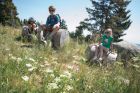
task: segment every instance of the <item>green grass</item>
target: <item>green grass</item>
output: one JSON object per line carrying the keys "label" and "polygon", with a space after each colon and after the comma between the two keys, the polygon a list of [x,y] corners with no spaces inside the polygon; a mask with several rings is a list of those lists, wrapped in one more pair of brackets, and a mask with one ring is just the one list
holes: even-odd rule
{"label": "green grass", "polygon": [[[108,67],[99,67],[98,65],[94,65],[90,66],[86,61],[84,54],[87,44],[78,44],[77,42],[71,41],[70,42],[67,46],[61,49],[56,51],[52,49],[49,47],[44,47],[43,45],[39,45],[36,41],[29,43],[26,42],[24,43],[20,41],[16,41],[15,38],[19,36],[21,32],[21,30],[13,28],[0,26],[0,93],[140,93],[140,63],[139,61],[135,61],[131,67],[124,69],[122,64],[119,62],[114,63],[114,65]],[[32,47],[20,47],[24,45],[32,45]],[[24,80],[23,77],[27,76],[28,78]]]}

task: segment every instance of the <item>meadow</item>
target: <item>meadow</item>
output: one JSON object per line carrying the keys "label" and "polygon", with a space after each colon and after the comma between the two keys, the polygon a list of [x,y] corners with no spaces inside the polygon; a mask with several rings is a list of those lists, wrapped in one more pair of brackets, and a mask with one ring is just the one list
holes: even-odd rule
{"label": "meadow", "polygon": [[87,43],[81,44],[75,41],[71,40],[65,47],[58,50],[53,50],[50,46],[46,46],[39,44],[36,39],[32,42],[28,42],[16,41],[16,37],[20,36],[21,30],[20,28],[15,28],[4,26],[6,27],[0,26],[0,93],[140,93],[140,58],[135,56],[133,63],[128,68],[124,68],[122,62],[116,62],[108,67],[103,66],[101,67],[97,64],[90,65],[86,60],[85,55],[85,50],[88,45]]}

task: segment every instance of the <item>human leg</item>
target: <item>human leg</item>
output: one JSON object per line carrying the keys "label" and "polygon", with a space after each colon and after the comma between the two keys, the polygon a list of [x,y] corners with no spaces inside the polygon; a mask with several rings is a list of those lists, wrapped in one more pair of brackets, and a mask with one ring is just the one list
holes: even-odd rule
{"label": "human leg", "polygon": [[99,60],[102,60],[104,52],[107,53],[109,49],[101,45],[99,47],[100,54],[99,52],[100,56],[99,54]]}
{"label": "human leg", "polygon": [[99,50],[97,45],[95,45],[95,54],[93,60],[96,60],[98,55],[98,51],[99,53],[98,49]]}
{"label": "human leg", "polygon": [[52,38],[54,34],[56,34],[60,27],[60,23],[57,24],[53,26],[53,30],[50,35],[50,38]]}

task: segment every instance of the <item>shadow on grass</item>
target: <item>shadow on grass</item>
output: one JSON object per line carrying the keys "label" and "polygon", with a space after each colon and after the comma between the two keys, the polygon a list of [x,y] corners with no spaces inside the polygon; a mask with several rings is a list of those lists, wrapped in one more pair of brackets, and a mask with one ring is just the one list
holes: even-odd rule
{"label": "shadow on grass", "polygon": [[33,44],[32,46],[31,44],[27,45],[26,44],[19,47],[24,48],[33,48]]}

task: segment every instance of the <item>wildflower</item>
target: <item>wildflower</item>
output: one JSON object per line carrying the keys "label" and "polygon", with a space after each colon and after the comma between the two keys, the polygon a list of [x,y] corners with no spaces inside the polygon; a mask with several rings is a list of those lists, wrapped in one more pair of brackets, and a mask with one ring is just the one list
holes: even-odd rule
{"label": "wildflower", "polygon": [[124,84],[129,85],[130,81],[131,80],[125,79],[123,80]]}
{"label": "wildflower", "polygon": [[72,75],[71,74],[69,71],[64,71],[64,75],[65,75],[69,78],[71,78]]}
{"label": "wildflower", "polygon": [[22,76],[22,78],[24,81],[28,81],[29,79],[29,77],[27,76]]}
{"label": "wildflower", "polygon": [[55,77],[55,75],[54,74],[50,74],[51,77]]}
{"label": "wildflower", "polygon": [[30,61],[34,62],[36,61],[32,58],[29,58]]}
{"label": "wildflower", "polygon": [[26,68],[27,67],[29,68],[33,66],[30,64],[26,64]]}
{"label": "wildflower", "polygon": [[73,66],[71,65],[67,65],[68,70],[69,69],[73,69]]}
{"label": "wildflower", "polygon": [[47,60],[46,56],[44,59]]}
{"label": "wildflower", "polygon": [[11,54],[7,54],[11,57],[13,55]]}
{"label": "wildflower", "polygon": [[137,65],[133,65],[133,67],[138,68],[140,67]]}
{"label": "wildflower", "polygon": [[50,65],[47,60],[46,62],[45,60],[44,65],[46,66],[50,66]]}
{"label": "wildflower", "polygon": [[66,91],[67,89],[68,91],[73,89],[73,87],[69,85],[67,85],[66,87]]}
{"label": "wildflower", "polygon": [[67,75],[65,75],[61,74],[60,77],[65,78],[67,78]]}
{"label": "wildflower", "polygon": [[44,57],[38,57],[42,59]]}
{"label": "wildflower", "polygon": [[61,81],[60,77],[57,77],[53,80],[57,83]]}
{"label": "wildflower", "polygon": [[46,72],[49,73],[53,73],[53,70],[49,69],[47,69]]}
{"label": "wildflower", "polygon": [[34,70],[35,68],[36,70],[36,67],[32,67],[28,69],[29,72],[30,70],[30,72]]}
{"label": "wildflower", "polygon": [[79,56],[73,56],[73,58],[78,59],[79,59]]}
{"label": "wildflower", "polygon": [[12,55],[11,59],[16,60],[17,58],[13,56]]}
{"label": "wildflower", "polygon": [[44,65],[40,65],[40,67],[46,67]]}
{"label": "wildflower", "polygon": [[7,48],[4,50],[8,51],[11,49]]}
{"label": "wildflower", "polygon": [[48,88],[51,89],[58,89],[59,88],[56,83],[48,83]]}
{"label": "wildflower", "polygon": [[18,63],[19,62],[22,61],[22,58],[17,58]]}

